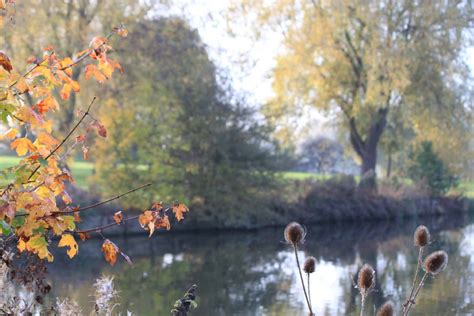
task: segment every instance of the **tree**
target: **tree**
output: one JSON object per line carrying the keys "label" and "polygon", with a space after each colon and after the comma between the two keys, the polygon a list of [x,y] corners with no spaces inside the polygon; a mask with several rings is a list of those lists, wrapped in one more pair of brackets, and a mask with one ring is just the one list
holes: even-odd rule
{"label": "tree", "polygon": [[191,29],[183,19],[171,17],[143,21],[130,31],[130,45],[135,50],[130,54],[126,54],[123,63],[130,70],[127,82],[111,89],[109,103],[103,110],[109,117],[103,122],[111,131],[109,142],[100,144],[96,165],[97,171],[95,179],[105,193],[123,190],[124,185],[141,183],[150,181],[159,183],[159,190],[155,196],[143,192],[127,202],[129,206],[143,206],[153,199],[175,197],[188,201],[197,216],[188,218],[202,225],[215,226],[219,225],[236,226],[250,225],[267,216],[264,196],[268,194],[272,183],[270,151],[272,145],[267,139],[265,128],[254,122],[253,113],[238,96],[232,94],[224,79],[218,82],[218,73],[208,54],[196,30]]}
{"label": "tree", "polygon": [[457,185],[457,178],[454,176],[446,165],[436,154],[433,150],[432,143],[424,141],[416,149],[411,151],[410,156],[410,164],[408,167],[408,176],[413,180],[417,182],[424,182],[431,190],[434,195],[441,195],[446,193],[451,188]]}
{"label": "tree", "polygon": [[343,146],[337,142],[329,138],[322,136],[308,140],[302,144],[300,152],[298,155],[299,159],[299,167],[306,171],[311,171],[321,173],[332,173],[336,172],[338,165],[345,159]]}
{"label": "tree", "polygon": [[[471,2],[447,1],[424,2],[383,0],[385,1],[287,1],[281,0],[269,5],[242,0],[243,13],[253,12],[260,26],[269,26],[277,30],[283,30],[285,51],[278,56],[273,74],[273,86],[276,96],[267,106],[265,112],[271,122],[278,124],[289,114],[304,106],[313,106],[320,110],[335,113],[344,130],[348,132],[351,145],[361,162],[361,175],[376,168],[378,147],[388,123],[393,119],[392,112],[402,115],[401,122],[423,138],[431,136],[422,129],[434,130],[436,126],[443,125],[463,136],[457,139],[465,140],[471,112],[466,99],[468,71],[461,58],[463,49],[469,42],[469,32],[473,25],[473,10]],[[467,143],[461,141],[460,149]]]}

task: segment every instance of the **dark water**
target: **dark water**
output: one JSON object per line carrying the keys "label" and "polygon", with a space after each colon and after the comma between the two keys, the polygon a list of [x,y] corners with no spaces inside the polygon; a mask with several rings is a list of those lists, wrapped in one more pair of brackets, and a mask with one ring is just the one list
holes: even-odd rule
{"label": "dark water", "polygon": [[[170,315],[171,306],[193,282],[198,285],[198,308],[191,315],[307,315],[291,249],[283,242],[282,228],[261,230],[257,232],[239,232],[159,235],[149,239],[144,236],[112,239],[135,261],[131,267],[121,259],[115,267],[106,266],[101,256],[99,240],[90,240],[80,245],[80,256],[75,260],[69,260],[63,255],[57,254],[55,263],[49,267],[53,285],[53,295],[71,298],[79,302],[86,313],[90,311],[94,279],[102,274],[113,275],[120,298],[118,311],[132,310],[136,315]],[[370,263],[377,271],[377,285],[368,302],[366,315],[374,315],[374,308],[379,306],[387,299],[393,299],[398,309],[411,285],[417,258],[417,250],[413,247],[412,234],[418,222],[378,222],[362,224],[308,226],[307,240],[300,250],[300,259],[311,254],[317,258],[318,264],[311,283],[311,295],[316,315],[359,315],[360,299],[349,278],[364,263]],[[434,279],[429,279],[422,291],[412,315],[474,315],[474,220],[464,217],[444,217],[421,221],[431,229],[434,240],[428,250],[445,249],[449,255],[448,269]]]}

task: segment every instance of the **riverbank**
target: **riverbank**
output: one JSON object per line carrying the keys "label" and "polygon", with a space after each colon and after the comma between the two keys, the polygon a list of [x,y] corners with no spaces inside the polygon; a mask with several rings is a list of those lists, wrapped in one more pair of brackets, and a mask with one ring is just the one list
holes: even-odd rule
{"label": "riverbank", "polygon": [[[255,230],[263,227],[280,226],[284,225],[291,221],[298,221],[306,225],[320,223],[362,222],[375,221],[398,221],[411,218],[474,213],[474,200],[460,196],[430,197],[419,191],[390,191],[382,187],[377,194],[359,190],[356,185],[340,182],[332,183],[328,181],[306,181],[302,183],[295,183],[293,188],[286,188],[299,193],[290,199],[285,194],[270,202],[261,212],[262,216],[255,219],[251,219],[244,225],[222,225],[221,223],[203,222],[199,214],[206,210],[190,205],[191,212],[187,213],[185,221],[178,223],[172,223],[173,231]],[[104,225],[113,221],[113,214],[121,208],[119,202],[99,206],[92,212],[82,213],[83,225],[78,225],[82,228],[90,228]],[[78,188],[68,189],[75,201],[81,201],[81,205],[87,205],[96,203],[100,201],[100,197]],[[133,222],[108,229],[107,234],[144,234],[143,230],[137,223]],[[138,210],[129,210],[123,213],[129,216],[137,214]]]}

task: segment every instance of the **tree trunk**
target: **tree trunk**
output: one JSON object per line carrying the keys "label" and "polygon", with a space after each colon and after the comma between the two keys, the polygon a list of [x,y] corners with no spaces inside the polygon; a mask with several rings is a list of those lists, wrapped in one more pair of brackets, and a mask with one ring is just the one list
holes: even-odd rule
{"label": "tree trunk", "polygon": [[392,150],[393,149],[389,148],[388,157],[387,165],[386,176],[388,178],[390,178],[391,174],[392,164]]}
{"label": "tree trunk", "polygon": [[388,112],[388,108],[381,108],[373,118],[369,128],[365,139],[362,139],[356,125],[355,118],[352,117],[349,121],[350,127],[350,137],[351,143],[355,151],[360,158],[362,162],[360,170],[361,180],[358,186],[371,190],[376,190],[376,175],[377,153],[377,149],[380,138],[386,126],[386,120]]}

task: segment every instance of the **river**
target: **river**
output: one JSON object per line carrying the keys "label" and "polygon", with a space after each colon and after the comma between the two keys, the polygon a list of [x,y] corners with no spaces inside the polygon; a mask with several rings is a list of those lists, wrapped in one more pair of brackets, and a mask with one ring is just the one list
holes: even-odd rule
{"label": "river", "polygon": [[[283,242],[283,228],[269,228],[250,232],[237,231],[165,234],[156,235],[149,239],[145,236],[119,237],[111,238],[135,262],[130,266],[121,257],[113,268],[103,260],[100,249],[101,241],[94,239],[81,243],[78,257],[73,260],[68,260],[65,254],[57,253],[55,262],[49,266],[50,278],[53,286],[52,297],[68,297],[78,302],[87,313],[92,309],[94,279],[103,274],[114,276],[115,286],[119,293],[117,312],[130,310],[136,315],[170,315],[171,307],[190,285],[197,284],[198,308],[191,314],[204,316],[221,315],[307,315],[303,293],[299,281],[291,248]],[[465,217],[442,217],[404,222],[381,222],[334,224],[324,224],[307,227],[307,238],[299,253],[300,259],[313,254],[318,260],[316,271],[311,277],[311,296],[316,315],[356,315],[360,307],[360,298],[350,279],[363,263],[370,263],[376,270],[377,284],[367,303],[367,315],[374,315],[374,308],[381,305],[386,299],[391,299],[399,309],[410,288],[417,259],[417,250],[413,245],[413,232],[418,224],[422,223],[431,229],[433,241],[428,251],[443,249],[449,254],[449,262],[446,270],[435,278],[430,278],[423,289],[411,315],[474,315],[474,219]]]}

